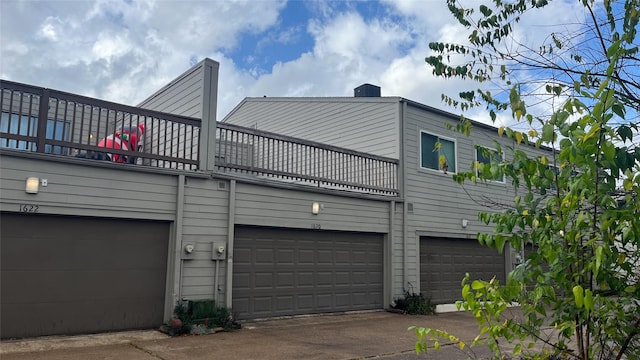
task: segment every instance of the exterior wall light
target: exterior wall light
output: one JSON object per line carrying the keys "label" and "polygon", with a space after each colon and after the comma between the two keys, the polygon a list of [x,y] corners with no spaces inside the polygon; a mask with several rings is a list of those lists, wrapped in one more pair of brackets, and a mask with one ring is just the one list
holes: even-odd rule
{"label": "exterior wall light", "polygon": [[39,178],[35,177],[28,177],[26,180],[25,192],[29,194],[37,194],[39,190],[39,186],[40,182]]}
{"label": "exterior wall light", "polygon": [[468,220],[466,219],[462,219],[461,224],[463,228],[466,228],[468,225]]}
{"label": "exterior wall light", "polygon": [[318,202],[314,202],[312,205],[312,214],[317,215],[319,213],[320,209],[320,204]]}

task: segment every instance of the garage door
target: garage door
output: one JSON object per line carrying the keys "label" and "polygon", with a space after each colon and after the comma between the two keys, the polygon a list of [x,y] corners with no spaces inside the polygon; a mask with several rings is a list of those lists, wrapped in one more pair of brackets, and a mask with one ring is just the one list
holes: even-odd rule
{"label": "garage door", "polygon": [[379,234],[299,230],[268,228],[245,228],[236,228],[233,274],[233,310],[242,319],[262,318],[277,316],[354,310],[379,309],[383,307],[383,237]]}
{"label": "garage door", "polygon": [[432,302],[438,304],[453,303],[461,298],[461,281],[468,271],[472,279],[489,280],[495,276],[504,285],[505,273],[505,263],[503,254],[499,254],[496,250],[482,246],[474,239],[458,239],[427,237],[420,237],[420,260],[421,292],[431,298]]}
{"label": "garage door", "polygon": [[3,338],[61,334],[74,334],[140,328],[158,327],[163,321],[169,227],[168,223],[145,221],[134,221],[80,217],[42,216],[2,213],[0,217],[1,257],[1,334]]}

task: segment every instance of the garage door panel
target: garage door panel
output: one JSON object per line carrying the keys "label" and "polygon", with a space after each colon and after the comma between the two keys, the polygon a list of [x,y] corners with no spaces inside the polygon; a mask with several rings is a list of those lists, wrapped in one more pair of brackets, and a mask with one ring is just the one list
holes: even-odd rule
{"label": "garage door panel", "polygon": [[293,288],[294,286],[294,272],[279,272],[277,275],[277,286],[282,289],[285,288]]}
{"label": "garage door panel", "polygon": [[[234,260],[233,307],[241,318],[252,318],[321,312],[382,308],[382,236],[373,234],[306,231],[301,230],[265,228],[237,228],[236,233]],[[276,254],[271,263],[266,261],[259,263],[249,257],[262,250],[259,246],[271,246]],[[256,287],[256,279],[260,273],[270,273],[273,277],[273,286]],[[236,283],[235,278],[241,279],[240,273],[253,281]],[[356,300],[353,295],[354,291],[370,295],[365,300],[360,294]],[[269,311],[263,309],[269,304],[273,308]],[[272,299],[268,303],[265,296],[270,294]],[[259,298],[261,302],[260,306],[254,305]]]}
{"label": "garage door panel", "polygon": [[285,311],[294,307],[294,296],[290,295],[286,295],[284,296],[277,296],[276,299],[276,309],[279,311]]}
{"label": "garage door panel", "polygon": [[290,249],[276,249],[277,253],[276,262],[280,265],[294,265],[295,254],[294,250]]}
{"label": "garage door panel", "polygon": [[309,265],[313,266],[315,263],[315,255],[313,249],[299,249],[297,254],[298,258],[297,265]]}
{"label": "garage door panel", "polygon": [[333,272],[329,271],[325,271],[323,272],[318,272],[317,275],[317,286],[321,287],[325,286],[326,287],[332,287],[335,281],[334,280],[334,276]]}
{"label": "garage door panel", "polygon": [[317,260],[318,264],[324,264],[333,265],[334,262],[333,257],[333,251],[328,249],[329,250],[319,250],[316,252],[317,256]]}
{"label": "garage door panel", "polygon": [[[160,222],[53,216],[28,216],[21,214],[1,213],[2,259],[1,330],[3,338],[80,333],[154,327],[163,323],[169,224]],[[120,233],[128,236],[117,239],[109,238],[112,233]],[[138,236],[129,239],[130,234]]]}
{"label": "garage door panel", "polygon": [[468,271],[472,279],[478,279],[489,280],[495,276],[504,284],[505,268],[504,255],[499,253],[494,249],[481,246],[475,239],[460,239],[420,237],[420,257],[421,289],[422,293],[429,297],[435,304],[452,303],[461,299],[461,281]]}

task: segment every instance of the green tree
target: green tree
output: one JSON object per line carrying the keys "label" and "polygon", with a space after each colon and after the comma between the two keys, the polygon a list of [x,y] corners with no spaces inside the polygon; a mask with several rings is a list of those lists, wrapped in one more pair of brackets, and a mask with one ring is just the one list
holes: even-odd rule
{"label": "green tree", "polygon": [[[502,147],[496,142],[498,153],[491,164],[482,164],[479,179],[474,170],[454,176],[457,182],[478,181],[505,176],[511,180],[517,194],[511,207],[499,213],[480,213],[480,219],[493,226],[493,232],[477,234],[480,243],[503,251],[507,245],[519,251],[529,245],[533,250],[524,262],[509,274],[506,284],[464,278],[460,307],[473,312],[481,328],[479,336],[469,344],[441,330],[416,327],[418,353],[430,346],[439,347],[442,340],[457,343],[461,349],[480,343],[488,343],[497,358],[520,355],[536,341],[547,342],[549,353],[533,355],[539,358],[555,357],[583,359],[639,359],[640,352],[640,148],[633,144],[638,138],[638,126],[640,62],[636,35],[640,13],[639,0],[593,2],[589,0],[580,1],[585,10],[585,23],[564,33],[555,31],[535,50],[518,43],[513,35],[523,14],[538,11],[549,4],[546,0],[487,1],[474,8],[465,7],[453,0],[447,0],[450,12],[469,33],[467,44],[430,43],[435,55],[425,58],[435,75],[470,79],[479,83],[479,89],[460,93],[457,99],[443,94],[444,101],[465,110],[475,107],[485,107],[494,121],[500,113],[511,114],[515,125],[527,124],[529,131],[519,131],[512,127],[499,127],[498,134],[513,139],[513,146]],[[533,114],[526,101],[540,98],[540,87],[556,105],[551,114]],[[506,317],[507,306],[514,302],[520,303],[523,315],[520,319]],[[522,148],[529,145],[550,149],[547,155],[532,156]],[[555,337],[543,337],[542,330],[547,324],[553,326]],[[467,134],[471,126],[464,118],[458,128]],[[536,71],[537,84],[522,73]],[[494,94],[484,86],[489,83],[502,90]],[[506,343],[515,344],[509,354],[504,351]]]}

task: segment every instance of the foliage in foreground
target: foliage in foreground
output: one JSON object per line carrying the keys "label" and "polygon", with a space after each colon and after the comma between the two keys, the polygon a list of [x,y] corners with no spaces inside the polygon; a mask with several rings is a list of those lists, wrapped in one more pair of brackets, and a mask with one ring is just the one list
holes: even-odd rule
{"label": "foliage in foreground", "polygon": [[[470,171],[453,176],[458,183],[510,177],[517,194],[511,207],[500,213],[481,213],[479,219],[495,227],[492,233],[478,235],[479,243],[502,250],[510,247],[518,251],[528,246],[532,249],[525,262],[508,275],[506,284],[465,278],[462,289],[463,301],[457,306],[473,313],[480,327],[480,335],[468,344],[445,331],[419,327],[413,328],[418,338],[415,349],[420,353],[431,347],[438,349],[443,341],[456,343],[463,351],[476,344],[488,344],[496,358],[520,357],[537,343],[545,343],[547,351],[528,353],[526,358],[601,359],[640,359],[640,201],[640,148],[633,144],[638,138],[638,124],[625,117],[637,116],[638,72],[640,61],[636,39],[640,8],[638,0],[592,2],[580,1],[592,21],[589,28],[593,42],[571,45],[559,40],[560,34],[549,35],[550,44],[540,47],[539,70],[547,70],[546,93],[557,105],[549,116],[535,116],[527,113],[526,80],[515,76],[518,67],[526,66],[524,58],[502,50],[521,14],[547,5],[547,1],[500,1],[479,5],[476,18],[473,9],[461,7],[455,0],[448,0],[450,11],[470,32],[470,46],[434,43],[429,46],[440,55],[426,58],[437,75],[472,79],[478,82],[499,82],[511,88],[503,98],[482,90],[461,93],[459,105],[463,110],[484,104],[494,120],[498,112],[509,111],[517,124],[529,124],[530,130],[526,132],[507,127],[498,128],[498,134],[512,140],[514,146],[502,147],[496,141],[497,155],[490,163]],[[519,302],[523,313],[520,319],[505,317],[508,305]],[[533,156],[524,149],[528,145],[551,148],[546,155]],[[452,65],[451,56],[464,53],[472,59],[463,65]],[[592,61],[588,62],[580,55],[584,44],[597,46],[588,49]],[[463,119],[457,129],[468,134],[471,124]],[[542,336],[546,325],[554,329],[554,337]],[[554,51],[563,55],[547,57]]]}

